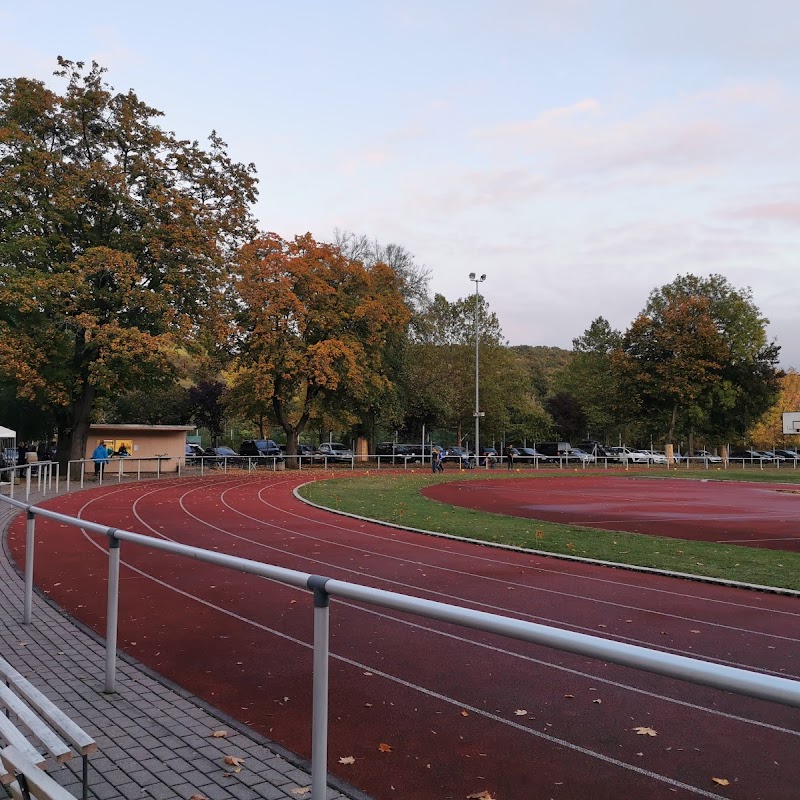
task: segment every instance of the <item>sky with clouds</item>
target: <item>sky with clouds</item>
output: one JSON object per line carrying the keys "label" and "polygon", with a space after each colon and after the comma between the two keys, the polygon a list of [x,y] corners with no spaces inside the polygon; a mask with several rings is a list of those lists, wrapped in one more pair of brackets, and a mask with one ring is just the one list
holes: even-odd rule
{"label": "sky with clouds", "polygon": [[650,292],[682,274],[722,274],[737,288],[749,287],[782,350],[781,365],[800,369],[800,2],[796,0],[505,0],[322,2],[141,0],[134,4],[0,0],[0,77],[27,75],[60,86],[52,76],[57,56],[103,64],[116,90],[134,88],[142,100],[166,113],[162,124],[185,138],[202,138],[217,129],[238,161],[256,163],[260,180],[259,219],[263,228],[288,237],[309,231],[318,239],[330,241],[336,228],[403,245],[432,272],[431,289],[453,301],[474,291],[469,272],[486,273],[482,290],[511,344],[569,346],[600,315],[624,331],[643,308]]}

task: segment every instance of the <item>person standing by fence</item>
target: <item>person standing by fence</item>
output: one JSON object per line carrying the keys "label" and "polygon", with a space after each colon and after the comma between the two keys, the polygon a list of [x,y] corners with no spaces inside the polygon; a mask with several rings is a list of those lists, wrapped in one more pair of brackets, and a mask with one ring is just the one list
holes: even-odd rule
{"label": "person standing by fence", "polygon": [[510,472],[513,468],[513,461],[515,453],[515,448],[509,443],[506,447],[505,452],[507,463],[507,468]]}
{"label": "person standing by fence", "polygon": [[104,466],[109,463],[109,453],[104,443],[101,441],[94,450],[92,454],[92,458],[94,461],[94,466],[95,478],[96,480],[101,478]]}

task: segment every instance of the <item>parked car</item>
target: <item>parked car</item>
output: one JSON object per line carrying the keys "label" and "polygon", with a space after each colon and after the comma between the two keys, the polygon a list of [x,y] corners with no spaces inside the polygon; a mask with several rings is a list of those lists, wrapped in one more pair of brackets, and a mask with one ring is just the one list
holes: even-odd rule
{"label": "parked car", "polygon": [[565,452],[563,456],[567,462],[573,461],[586,464],[591,463],[595,463],[595,456],[592,454],[584,451],[579,448],[573,448]]}
{"label": "parked car", "polygon": [[392,442],[382,442],[376,446],[376,455],[380,456],[382,461],[387,457],[391,457],[391,463],[395,463],[418,462],[422,460],[421,453],[421,445],[416,445]]}
{"label": "parked car", "polygon": [[520,461],[526,461],[529,463],[533,464],[537,462],[545,462],[552,461],[552,459],[544,454],[539,452],[535,447],[519,447],[518,449],[520,453],[519,457]]}
{"label": "parked car", "polygon": [[239,448],[239,455],[250,457],[268,458],[272,459],[281,457],[282,453],[280,448],[277,443],[270,439],[259,439],[257,440],[246,440],[242,442]]}
{"label": "parked car", "polygon": [[800,454],[793,450],[789,449],[776,449],[772,451],[766,451],[769,453],[777,455],[787,460],[796,460],[800,459]]}
{"label": "parked car", "polygon": [[534,448],[527,447],[514,448],[517,452],[515,459],[525,463],[547,462],[551,461],[551,458],[541,453]]}
{"label": "parked car", "polygon": [[773,461],[772,458],[759,451],[751,449],[744,449],[731,451],[728,456],[729,460],[737,461],[740,460],[744,462],[757,463],[768,463]]}
{"label": "parked car", "polygon": [[611,449],[617,459],[623,463],[632,463],[645,464],[652,463],[653,457],[650,452],[645,450],[631,449],[624,447],[613,447]]}
{"label": "parked car", "polygon": [[660,451],[650,450],[641,450],[641,452],[648,454],[650,457],[649,463],[663,465],[667,465],[668,461],[666,454]]}
{"label": "parked car", "polygon": [[343,444],[337,442],[321,443],[314,453],[328,462],[343,462],[352,463],[354,455],[352,451]]}
{"label": "parked car", "polygon": [[472,457],[470,451],[466,448],[458,446],[454,446],[446,449],[444,455],[444,462],[467,462]]}
{"label": "parked car", "polygon": [[722,463],[722,459],[720,456],[713,454],[706,450],[694,450],[691,457],[701,459],[710,463]]}
{"label": "parked car", "polygon": [[197,465],[205,454],[205,452],[200,445],[193,443],[186,443],[185,448],[185,463],[188,465]]}
{"label": "parked car", "polygon": [[238,453],[230,447],[224,446],[208,448],[204,451],[204,463],[215,465],[219,465],[226,461],[232,461],[238,463],[242,460]]}
{"label": "parked car", "polygon": [[[310,445],[302,443],[298,443],[297,450],[297,455],[301,456],[304,460],[313,456],[316,450]],[[281,444],[279,447],[281,452],[284,456],[286,455],[287,445]]]}

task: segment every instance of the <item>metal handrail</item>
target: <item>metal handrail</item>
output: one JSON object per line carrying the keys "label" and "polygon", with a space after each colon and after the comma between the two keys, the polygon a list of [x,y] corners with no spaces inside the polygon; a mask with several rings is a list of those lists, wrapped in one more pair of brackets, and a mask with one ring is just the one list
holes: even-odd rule
{"label": "metal handrail", "polygon": [[533,643],[747,696],[800,708],[800,681],[760,673],[544,625],[315,575],[160,539],[91,522],[9,498],[0,499],[27,513],[23,624],[29,624],[32,618],[35,536],[35,520],[37,516],[109,537],[109,557],[106,638],[105,692],[115,692],[120,558],[120,545],[123,541],[266,578],[291,586],[308,589],[313,593],[314,611],[312,739],[312,800],[325,800],[327,784],[328,684],[330,597],[353,600]]}

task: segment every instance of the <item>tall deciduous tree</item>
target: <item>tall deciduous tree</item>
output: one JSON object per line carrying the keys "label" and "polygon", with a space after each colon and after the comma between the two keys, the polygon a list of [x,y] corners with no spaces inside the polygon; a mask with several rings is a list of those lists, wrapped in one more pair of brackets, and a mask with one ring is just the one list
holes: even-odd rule
{"label": "tall deciduous tree", "polygon": [[753,302],[750,289],[736,290],[723,276],[713,275],[705,279],[688,274],[653,292],[645,309],[625,335],[622,348],[611,359],[629,393],[641,401],[643,410],[665,415],[664,426],[672,442],[679,413],[689,428],[715,438],[742,437],[746,428],[774,402],[780,373],[776,369],[779,348],[766,340],[766,321]]}
{"label": "tall deciduous tree", "polygon": [[252,229],[249,207],[255,198],[254,168],[235,163],[227,155],[224,142],[213,132],[206,150],[165,130],[153,122],[161,113],[142,102],[133,91],[119,95],[103,80],[104,69],[93,62],[91,68],[59,58],[58,76],[67,81],[63,95],[50,90],[41,82],[25,78],[0,79],[0,373],[16,385],[18,393],[57,414],[61,457],[83,457],[90,418],[96,399],[124,385],[173,379],[167,354],[178,340],[189,340],[218,319],[232,254]]}
{"label": "tall deciduous tree", "polygon": [[611,354],[621,346],[622,334],[612,328],[605,318],[599,316],[581,336],[573,339],[573,358],[562,372],[557,382],[558,392],[570,395],[579,402],[582,414],[581,436],[601,437],[607,444],[613,429],[619,430],[626,417],[627,407],[627,393],[621,390],[619,382],[611,370]]}
{"label": "tall deciduous tree", "polygon": [[405,330],[410,315],[400,293],[398,277],[388,266],[378,263],[368,269],[360,262],[346,257],[335,246],[316,242],[309,233],[288,242],[275,234],[267,234],[242,248],[236,289],[240,306],[238,355],[233,398],[248,396],[250,405],[259,402],[271,410],[287,436],[287,453],[296,455],[298,438],[313,414],[331,410],[357,414],[385,392],[390,381],[385,362],[386,346],[396,332]]}

